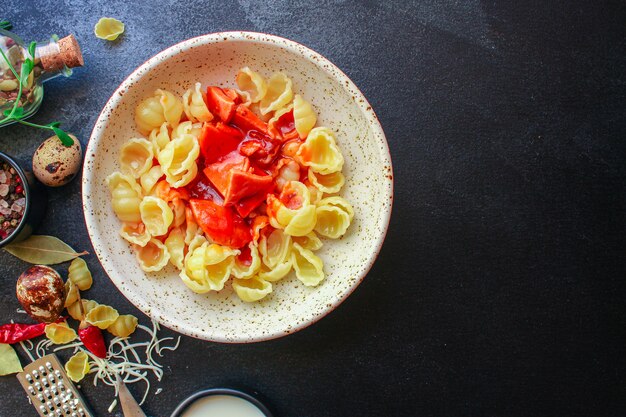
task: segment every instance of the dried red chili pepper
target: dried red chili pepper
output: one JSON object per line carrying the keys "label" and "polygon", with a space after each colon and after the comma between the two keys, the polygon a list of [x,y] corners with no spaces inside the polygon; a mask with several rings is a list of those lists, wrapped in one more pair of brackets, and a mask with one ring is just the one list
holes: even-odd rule
{"label": "dried red chili pepper", "polygon": [[31,324],[12,323],[8,324],[0,325],[0,343],[8,344],[12,344],[27,340],[43,335],[45,332],[46,323]]}
{"label": "dried red chili pepper", "polygon": [[78,335],[84,346],[92,353],[96,356],[100,358],[106,358],[107,350],[105,346],[104,338],[102,332],[98,327],[94,326],[82,321],[78,331]]}

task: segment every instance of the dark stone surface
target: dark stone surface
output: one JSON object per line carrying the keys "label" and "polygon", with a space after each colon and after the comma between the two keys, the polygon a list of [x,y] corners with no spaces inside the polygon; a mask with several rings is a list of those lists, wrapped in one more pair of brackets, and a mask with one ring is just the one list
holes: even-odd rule
{"label": "dark stone surface", "polygon": [[[222,386],[261,391],[278,416],[617,416],[626,414],[626,305],[625,230],[626,189],[625,36],[626,6],[620,1],[505,2],[428,0],[419,2],[331,1],[312,2],[264,1],[58,2],[37,0],[4,2],[2,16],[13,21],[17,32],[28,39],[44,39],[51,33],[76,33],[84,49],[86,66],[70,78],[48,82],[43,109],[32,120],[44,122],[59,119],[85,143],[102,106],[119,83],[144,60],[173,43],[204,33],[227,30],[265,31],[290,38],[321,52],[346,72],[369,98],[386,131],[394,162],[396,185],[394,213],[385,247],[367,279],[345,303],[321,322],[287,338],[254,345],[222,345],[183,338],[180,349],[162,359],[166,367],[162,394],[148,397],[147,414],[166,417],[185,396],[199,389]],[[80,180],[50,192],[48,215],[38,233],[56,235],[77,248],[92,250],[81,212]],[[14,293],[14,281],[27,265],[1,252],[0,307],[2,322],[21,319]],[[13,126],[0,130],[0,149],[27,160],[46,134],[28,128]],[[128,312],[138,313],[113,286],[92,254],[87,259],[97,282],[88,296]],[[1,377],[0,416],[35,416],[15,378]],[[93,26],[100,16],[116,16],[128,24],[125,36],[113,45],[93,37]],[[99,415],[106,415],[113,391],[85,383],[82,391]],[[131,386],[136,395],[143,387]]]}

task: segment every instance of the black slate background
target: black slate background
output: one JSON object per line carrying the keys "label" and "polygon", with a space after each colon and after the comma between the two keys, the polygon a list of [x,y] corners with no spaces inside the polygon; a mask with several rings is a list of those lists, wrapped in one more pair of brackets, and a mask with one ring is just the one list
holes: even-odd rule
{"label": "black slate background", "polygon": [[[162,359],[167,368],[160,395],[151,395],[144,408],[150,416],[168,416],[178,402],[198,389],[217,386],[236,387],[260,392],[279,416],[626,416],[626,284],[625,263],[626,163],[625,64],[626,4],[622,1],[501,2],[487,1],[265,1],[103,2],[3,1],[2,13],[26,39],[44,40],[49,33],[75,33],[83,46],[87,65],[70,78],[48,82],[45,103],[34,121],[60,120],[86,144],[98,113],[118,84],[136,67],[167,46],[196,35],[223,30],[263,31],[287,37],[317,50],[343,69],[369,98],[387,134],[395,170],[395,206],[387,240],[375,266],[358,290],[339,308],[317,324],[287,338],[253,345],[224,345],[183,338],[180,348]],[[64,188],[51,190],[48,214],[38,233],[55,235],[78,248],[92,251],[82,215],[79,179]],[[0,321],[24,318],[15,312],[14,281],[28,265],[0,252]],[[19,126],[0,129],[0,149],[27,160],[46,134]],[[14,377],[0,377],[0,416],[35,416]],[[87,296],[129,312],[137,312],[113,286],[92,254],[87,259],[97,282]],[[92,36],[93,26],[100,16],[114,16],[127,23],[127,32],[120,41],[111,45]],[[83,383],[83,393],[99,415],[105,416],[113,391]]]}

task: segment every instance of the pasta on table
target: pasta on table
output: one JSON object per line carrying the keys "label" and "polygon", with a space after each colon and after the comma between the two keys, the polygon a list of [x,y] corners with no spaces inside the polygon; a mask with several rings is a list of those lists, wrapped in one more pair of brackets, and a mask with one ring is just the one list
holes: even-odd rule
{"label": "pasta on table", "polygon": [[[338,195],[346,180],[342,172],[344,159],[332,130],[316,125],[317,117],[312,105],[294,91],[293,81],[285,73],[275,73],[268,79],[247,67],[241,69],[235,77],[237,89],[209,86],[205,89],[197,82],[179,98],[169,91],[159,89],[136,107],[135,119],[138,129],[145,137],[131,138],[121,147],[119,156],[120,170],[106,178],[112,197],[112,209],[122,223],[120,235],[132,244],[140,267],[147,272],[159,271],[169,263],[179,269],[182,281],[196,294],[222,290],[229,279],[236,294],[244,301],[251,302],[261,300],[273,291],[273,285],[291,272],[306,286],[316,286],[325,279],[323,261],[314,253],[324,245],[320,238],[339,239],[346,233],[355,215],[350,203]],[[123,334],[127,319],[103,308],[93,307],[90,312],[94,322]]]}

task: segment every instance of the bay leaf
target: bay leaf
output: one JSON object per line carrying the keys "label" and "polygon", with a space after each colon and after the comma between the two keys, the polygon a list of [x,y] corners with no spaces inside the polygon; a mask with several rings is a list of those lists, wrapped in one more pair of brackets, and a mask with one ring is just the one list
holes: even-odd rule
{"label": "bay leaf", "polygon": [[23,370],[19,359],[15,351],[11,345],[7,344],[0,344],[0,375],[2,376],[20,372]]}
{"label": "bay leaf", "polygon": [[32,264],[52,265],[68,261],[80,256],[88,254],[86,251],[78,253],[68,245],[56,237],[44,235],[33,235],[21,242],[8,244],[4,249],[13,255],[23,260]]}

